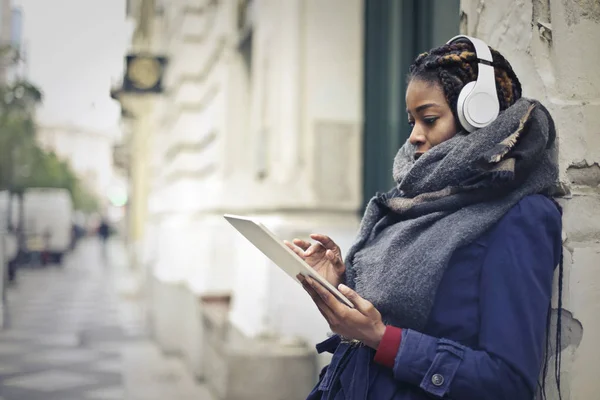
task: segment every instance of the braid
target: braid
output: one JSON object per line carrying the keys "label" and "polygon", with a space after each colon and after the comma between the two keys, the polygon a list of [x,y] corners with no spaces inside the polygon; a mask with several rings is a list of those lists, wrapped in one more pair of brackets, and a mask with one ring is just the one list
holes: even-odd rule
{"label": "braid", "polygon": [[459,94],[461,90],[464,85],[462,80],[452,73],[446,69],[441,68],[437,70],[437,75],[440,82],[448,103],[453,114],[456,122],[456,127],[458,131],[460,127],[457,111],[457,105]]}
{"label": "braid", "polygon": [[[478,72],[478,60],[473,45],[469,42],[456,42],[451,44],[446,44],[419,55],[409,69],[408,81],[415,79],[438,84],[442,87],[447,101],[457,121],[456,107],[459,94],[462,88],[468,83],[476,80]],[[497,51],[490,48],[492,54],[497,93],[500,107],[500,111],[507,109],[519,99],[522,93],[521,84],[508,61]]]}

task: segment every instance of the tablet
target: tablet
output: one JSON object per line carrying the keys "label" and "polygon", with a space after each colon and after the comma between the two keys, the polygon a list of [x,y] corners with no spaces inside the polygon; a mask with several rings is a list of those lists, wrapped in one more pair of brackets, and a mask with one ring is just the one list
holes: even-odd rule
{"label": "tablet", "polygon": [[261,223],[253,218],[231,215],[227,214],[223,217],[249,241],[274,263],[297,282],[301,282],[295,277],[299,274],[310,277],[321,284],[339,300],[348,306],[354,309],[354,305],[336,288],[332,285],[301,258],[290,249]]}

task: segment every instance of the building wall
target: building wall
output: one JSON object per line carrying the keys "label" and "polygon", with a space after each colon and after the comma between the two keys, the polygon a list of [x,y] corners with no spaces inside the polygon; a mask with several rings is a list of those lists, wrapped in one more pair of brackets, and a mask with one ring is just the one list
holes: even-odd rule
{"label": "building wall", "polygon": [[[230,209],[257,215],[281,238],[307,237],[310,232],[331,234],[344,250],[348,249],[357,227],[361,193],[362,61],[362,1],[292,1],[288,2],[262,1],[256,3],[256,18],[253,36],[249,132],[245,133],[247,142],[236,142],[228,162],[229,168],[238,167],[231,174],[226,203]],[[291,337],[299,336],[311,344],[324,337],[327,326],[301,288],[284,275],[236,233],[232,238],[238,250],[233,302],[230,321],[249,336],[269,334]],[[239,160],[245,160],[248,166],[242,169]]]}
{"label": "building wall", "polygon": [[[250,338],[271,336],[302,340],[311,346],[325,337],[327,326],[307,295],[226,223],[222,215],[228,213],[259,216],[280,238],[306,237],[313,232],[329,233],[344,249],[348,249],[358,226],[358,211],[362,198],[361,187],[362,67],[363,3],[359,0],[331,0],[325,3],[315,0],[253,1],[252,39],[245,48],[238,27],[238,1],[168,3],[157,24],[152,47],[170,57],[165,79],[166,92],[157,98],[152,118],[154,126],[149,153],[148,213],[144,231],[143,259],[157,283],[153,291],[163,304],[181,302],[180,286],[193,296],[232,295],[229,322],[241,333]],[[160,303],[154,309],[155,331],[166,350],[185,353],[185,323],[198,315],[179,315],[174,320]]]}
{"label": "building wall", "polygon": [[[145,127],[153,139],[145,143],[148,183],[148,210],[143,231],[144,257],[163,303],[176,308],[186,296],[233,294],[229,322],[247,337],[298,337],[311,344],[322,338],[328,327],[304,293],[222,220],[223,212],[258,216],[281,238],[305,237],[315,231],[331,235],[347,250],[357,229],[357,213],[361,200],[361,143],[363,87],[363,2],[359,0],[257,0],[253,1],[252,36],[245,46],[240,42],[237,1],[202,2],[182,1],[166,3],[149,48],[169,55],[165,94],[144,112]],[[582,1],[534,0],[489,2],[462,0],[462,32],[480,37],[507,56],[522,81],[526,96],[540,98],[554,115],[559,133],[561,177],[565,209],[565,274],[563,325],[563,398],[592,399],[599,388],[594,377],[594,362],[600,355],[594,340],[600,332],[598,291],[600,276],[593,270],[598,261],[600,226],[593,214],[600,210],[599,171],[600,82],[594,69],[600,60],[594,41],[600,36],[598,2]],[[167,328],[162,331],[169,351],[184,352],[185,320],[198,317],[182,312],[176,315],[162,306]]]}
{"label": "building wall", "polygon": [[[558,132],[561,183],[565,195],[561,201],[564,207],[564,235],[565,267],[563,306],[562,399],[595,399],[600,389],[596,366],[600,353],[596,338],[600,336],[600,300],[599,296],[600,274],[597,267],[600,262],[600,168],[600,76],[596,67],[600,62],[600,52],[597,41],[600,36],[600,3],[596,1],[527,0],[518,2],[503,0],[488,2],[473,0],[462,0],[462,32],[485,39],[490,46],[498,49],[512,64],[523,85],[525,96],[538,98],[548,107],[555,120]],[[551,387],[554,381],[551,377],[546,383]],[[558,398],[555,392],[550,398]],[[550,369],[549,377],[555,376]]]}
{"label": "building wall", "polygon": [[[204,219],[204,211],[211,206],[218,204],[219,172],[222,167],[220,144],[223,139],[223,122],[219,115],[223,112],[224,87],[223,60],[224,48],[227,29],[232,17],[228,7],[205,2],[203,6],[184,1],[170,4],[156,27],[162,32],[157,44],[170,59],[164,82],[167,91],[157,100],[155,118],[155,133],[150,152],[149,215],[154,231],[148,231],[148,239],[161,237],[157,251],[155,270],[157,277],[168,282],[188,284],[189,274],[198,273],[201,277],[208,267],[195,254],[195,250],[211,245],[209,237],[207,242],[197,224]],[[213,290],[229,290],[227,283],[223,288],[217,283]],[[204,286],[209,279],[205,276],[199,279]],[[200,265],[196,271],[194,264]],[[173,257],[179,262],[172,262]]]}

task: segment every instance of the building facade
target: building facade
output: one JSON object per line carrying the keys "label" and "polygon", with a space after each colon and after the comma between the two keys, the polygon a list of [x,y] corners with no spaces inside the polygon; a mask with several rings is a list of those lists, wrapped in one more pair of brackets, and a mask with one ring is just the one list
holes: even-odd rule
{"label": "building facade", "polygon": [[[243,359],[247,366],[256,361],[231,349],[229,341],[213,340],[221,335],[207,328],[216,311],[226,310],[227,332],[243,340],[246,348],[264,347],[263,338],[274,338],[270,355],[288,367],[269,374],[273,383],[298,377],[296,385],[278,385],[294,398],[294,390],[306,390],[316,374],[311,347],[305,345],[324,336],[327,327],[300,288],[293,284],[247,243],[221,218],[224,212],[260,216],[280,237],[305,237],[312,231],[330,232],[344,245],[349,245],[358,222],[357,212],[362,200],[361,176],[362,76],[362,5],[358,1],[340,1],[184,2],[165,8],[160,28],[169,63],[164,82],[167,92],[157,101],[155,128],[150,158],[147,239],[153,284],[153,328],[163,349],[183,354],[197,374],[205,376],[219,395],[228,399],[240,390],[257,395],[269,385],[257,379],[254,389],[235,386],[242,378],[224,378],[235,371],[230,359]],[[187,311],[178,315],[172,312],[173,306]],[[261,368],[273,368],[265,359]]]}
{"label": "building facade", "polygon": [[24,76],[26,72],[26,63],[25,50],[23,40],[23,14],[21,8],[15,5],[12,0],[0,0],[0,49],[2,49],[0,56],[0,83],[4,84],[12,82]]}
{"label": "building facade", "polygon": [[565,290],[563,300],[563,398],[590,399],[600,389],[593,376],[593,362],[600,354],[593,341],[600,329],[595,313],[600,304],[594,291],[600,279],[594,268],[599,260],[600,219],[592,216],[600,210],[597,133],[600,80],[594,72],[600,52],[590,50],[600,33],[598,9],[593,1],[449,1],[275,0],[182,0],[162,3],[132,0],[128,5],[135,13],[137,28],[132,50],[167,56],[163,94],[121,97],[121,102],[131,113],[127,138],[132,195],[130,213],[133,258],[150,298],[149,320],[156,339],[164,350],[182,356],[196,376],[205,378],[219,398],[301,398],[312,385],[320,366],[328,362],[327,356],[316,356],[311,346],[326,336],[328,328],[307,295],[224,222],[223,212],[257,216],[281,238],[305,237],[312,232],[327,233],[346,250],[353,240],[365,202],[376,192],[390,188],[392,156],[409,135],[404,114],[405,74],[413,57],[461,32],[479,37],[508,57],[522,82],[527,96],[539,98],[552,111],[559,129],[562,201],[565,207]]}

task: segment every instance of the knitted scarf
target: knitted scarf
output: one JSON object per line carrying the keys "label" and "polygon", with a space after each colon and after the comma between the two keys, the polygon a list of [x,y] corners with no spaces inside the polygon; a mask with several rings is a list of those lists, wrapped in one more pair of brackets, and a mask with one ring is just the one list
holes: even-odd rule
{"label": "knitted scarf", "polygon": [[491,125],[468,134],[463,132],[431,149],[415,161],[413,156],[415,148],[408,142],[399,150],[394,160],[393,175],[397,185],[391,192],[376,195],[368,204],[354,245],[350,248],[346,258],[346,283],[372,303],[381,313],[385,322],[405,328],[423,329],[428,319],[439,283],[453,253],[459,248],[471,243],[486,232],[525,196],[541,193],[549,193],[555,186],[558,176],[554,123],[547,110],[539,102],[523,98],[502,113]]}

